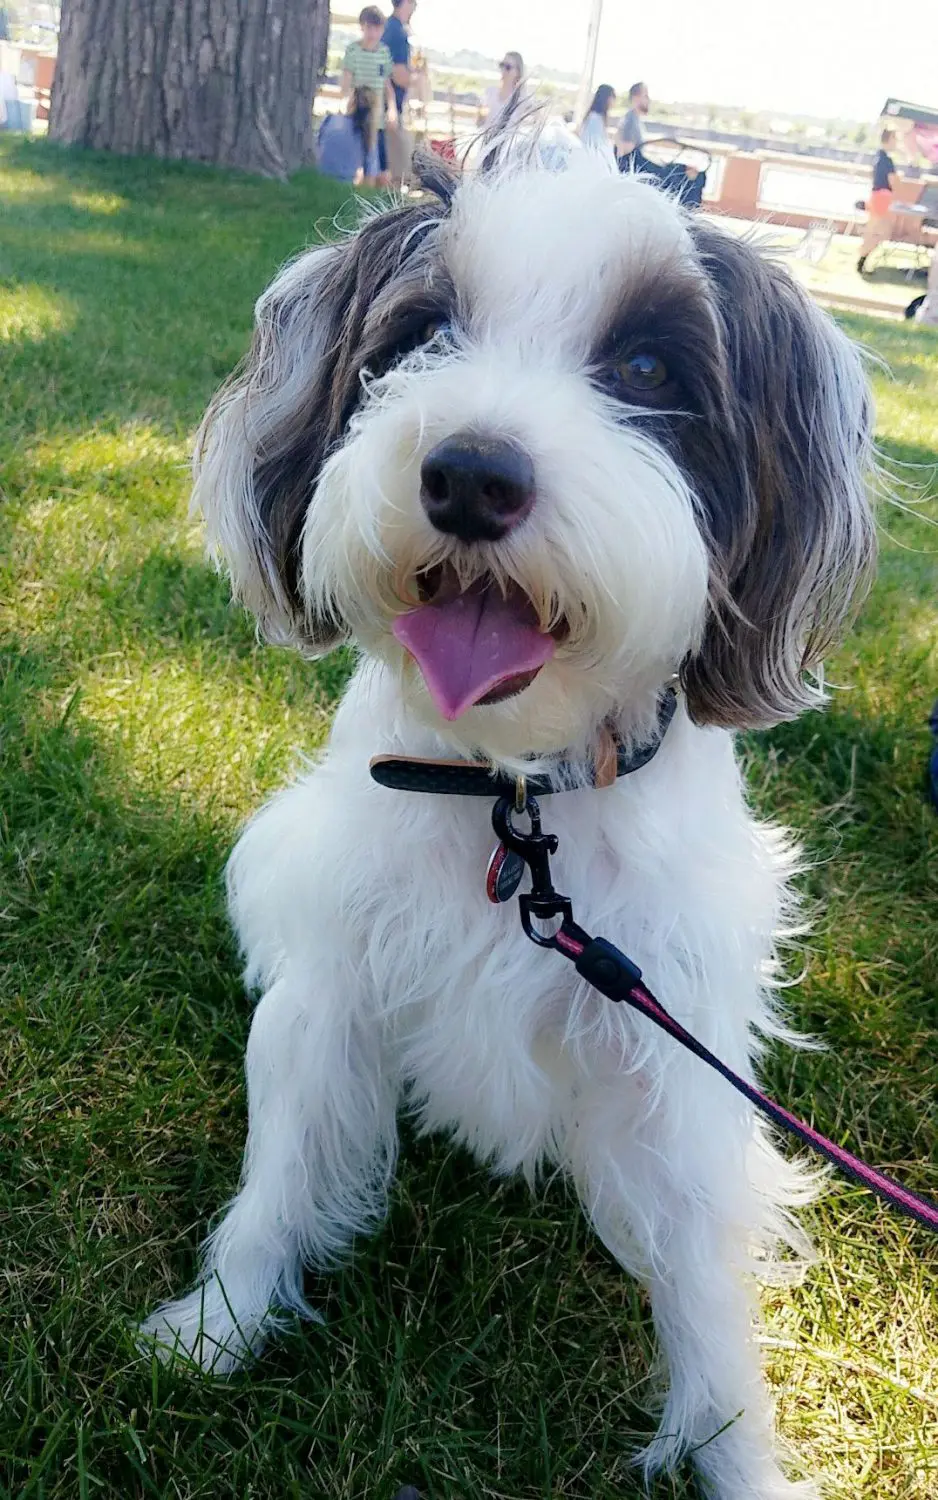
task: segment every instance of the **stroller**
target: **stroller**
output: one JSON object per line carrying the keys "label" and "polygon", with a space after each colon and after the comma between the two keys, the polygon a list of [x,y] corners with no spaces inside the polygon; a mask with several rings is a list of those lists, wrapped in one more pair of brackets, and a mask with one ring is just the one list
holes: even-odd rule
{"label": "stroller", "polygon": [[624,172],[633,171],[655,178],[664,190],[676,196],[689,209],[701,209],[708,171],[713,161],[710,153],[702,148],[691,146],[672,138],[661,137],[646,141],[627,155],[619,158],[619,169]]}

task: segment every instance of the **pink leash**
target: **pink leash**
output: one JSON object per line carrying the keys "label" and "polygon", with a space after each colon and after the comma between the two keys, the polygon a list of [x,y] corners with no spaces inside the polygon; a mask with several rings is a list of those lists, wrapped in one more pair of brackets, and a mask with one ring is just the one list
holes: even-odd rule
{"label": "pink leash", "polygon": [[[536,945],[554,950],[573,962],[579,974],[608,999],[630,1005],[719,1073],[731,1086],[778,1126],[805,1143],[845,1174],[924,1226],[938,1232],[938,1204],[910,1191],[896,1180],[870,1166],[814,1129],[733,1071],[697,1039],[661,1005],[642,980],[641,970],[622,952],[603,938],[593,938],[574,922],[570,900],[553,890],[548,859],[557,849],[557,837],[542,832],[536,799],[528,797],[525,810],[531,819],[531,832],[522,834],[512,823],[513,802],[502,797],[493,808],[493,825],[500,840],[500,849],[508,860],[513,855],[531,870],[532,890],[519,896],[522,925],[526,934]],[[499,902],[516,891],[524,867],[518,863],[500,891],[490,868],[489,897]],[[548,936],[533,923],[553,924],[559,916],[560,924]]]}

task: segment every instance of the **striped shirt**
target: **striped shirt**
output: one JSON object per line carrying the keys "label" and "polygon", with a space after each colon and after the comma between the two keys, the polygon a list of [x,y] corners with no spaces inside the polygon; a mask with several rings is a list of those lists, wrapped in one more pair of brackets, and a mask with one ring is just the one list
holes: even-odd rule
{"label": "striped shirt", "polygon": [[380,129],[384,125],[386,82],[390,76],[392,63],[389,48],[381,42],[374,50],[369,50],[356,40],[349,45],[343,58],[342,69],[351,74],[353,88],[368,88],[374,90],[376,97],[376,109],[375,126]]}

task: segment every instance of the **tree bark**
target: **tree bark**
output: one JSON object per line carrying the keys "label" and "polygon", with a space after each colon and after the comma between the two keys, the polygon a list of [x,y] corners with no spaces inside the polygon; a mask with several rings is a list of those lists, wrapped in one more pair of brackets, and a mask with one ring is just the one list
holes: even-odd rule
{"label": "tree bark", "polygon": [[330,0],[63,0],[49,134],[60,142],[123,153],[189,159],[282,177],[312,159],[312,102],[326,55]]}

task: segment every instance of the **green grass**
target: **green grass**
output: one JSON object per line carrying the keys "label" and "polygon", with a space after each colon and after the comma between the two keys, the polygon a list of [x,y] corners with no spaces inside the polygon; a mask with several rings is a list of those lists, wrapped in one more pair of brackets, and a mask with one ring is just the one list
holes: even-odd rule
{"label": "green grass", "polygon": [[[641,1297],[586,1232],[574,1204],[555,1185],[533,1200],[516,1184],[493,1185],[461,1152],[408,1142],[388,1224],[344,1272],[313,1288],[327,1326],[292,1333],[252,1372],[226,1385],[165,1372],[138,1358],[127,1331],[133,1319],[191,1276],[199,1233],[235,1187],[244,1125],[241,1062],[249,1018],[223,910],[219,875],[239,821],[288,775],[295,750],[321,743],[348,662],[312,666],[257,644],[204,560],[186,512],[189,435],[212,389],[245,348],[252,302],[276,266],[341,205],[341,191],[305,174],[286,187],[192,169],[75,155],[7,139],[0,142],[0,469],[5,499],[0,510],[0,1261],[0,1494],[27,1497],[311,1497],[384,1500],[408,1480],[437,1500],[638,1497],[628,1453],[649,1436],[650,1333]],[[817,861],[806,885],[819,910],[803,983],[790,996],[798,1019],[830,1041],[826,1055],[772,1057],[768,1081],[793,1107],[925,1192],[938,1192],[933,1123],[938,1049],[938,823],[922,798],[928,711],[938,693],[936,532],[894,511],[877,591],[829,675],[846,686],[830,710],[746,745],[756,805],[800,829]],[[821,1258],[803,1286],[766,1295],[767,1357],[784,1432],[807,1467],[826,1470],[839,1500],[924,1500],[938,1491],[938,1345],[934,1241],[857,1190],[838,1185],[812,1215]],[[938,461],[938,336],[901,326],[849,318],[846,325],[894,366],[896,382],[876,376],[881,439],[892,456],[927,466]],[[655,1499],[693,1495],[686,1477],[658,1484]]]}

